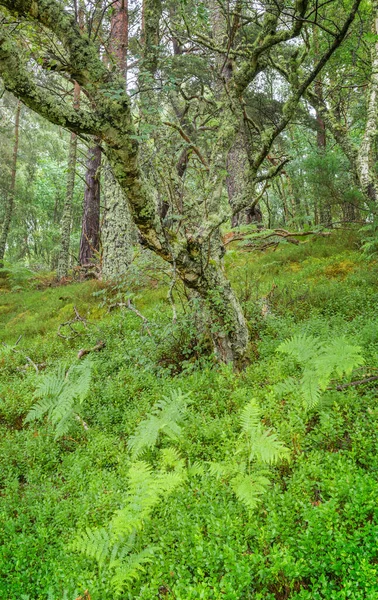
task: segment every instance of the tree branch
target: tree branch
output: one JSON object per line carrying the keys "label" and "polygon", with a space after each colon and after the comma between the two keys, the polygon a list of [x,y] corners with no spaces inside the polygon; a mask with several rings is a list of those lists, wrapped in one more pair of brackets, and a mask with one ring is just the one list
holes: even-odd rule
{"label": "tree branch", "polygon": [[75,110],[72,105],[59,100],[59,98],[35,84],[35,75],[29,72],[21,56],[20,49],[10,38],[7,34],[4,26],[0,27],[0,73],[6,89],[11,92],[27,106],[52,122],[68,129],[78,134],[94,134],[97,129],[96,122],[94,115],[83,109]]}
{"label": "tree branch", "polygon": [[99,58],[97,49],[87,36],[81,32],[76,22],[74,15],[67,12],[61,3],[55,0],[0,0],[0,5],[7,9],[13,15],[18,15],[30,21],[37,21],[55,34],[69,53],[72,77],[81,85],[96,82],[109,80],[109,72]]}

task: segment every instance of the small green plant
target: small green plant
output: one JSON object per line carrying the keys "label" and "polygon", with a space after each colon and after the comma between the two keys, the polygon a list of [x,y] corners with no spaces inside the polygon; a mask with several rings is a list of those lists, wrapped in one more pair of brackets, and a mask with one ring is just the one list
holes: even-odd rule
{"label": "small green plant", "polygon": [[282,343],[278,348],[278,352],[291,356],[300,366],[302,370],[301,378],[290,377],[282,384],[276,385],[276,391],[281,394],[291,392],[300,394],[305,408],[310,409],[317,405],[323,392],[327,389],[333,377],[341,378],[352,373],[353,369],[363,364],[364,360],[361,354],[361,348],[350,344],[344,337],[337,338],[330,342],[324,343],[313,335],[296,335]]}
{"label": "small green plant", "polygon": [[32,280],[35,275],[31,270],[24,266],[18,263],[13,264],[7,264],[5,268],[0,268],[0,287],[8,287],[14,292],[18,292],[25,289],[29,288]]}
{"label": "small green plant", "polygon": [[186,418],[186,412],[189,398],[189,394],[185,394],[180,390],[172,390],[170,398],[165,396],[153,406],[151,413],[148,417],[139,424],[134,433],[128,440],[128,447],[133,459],[137,459],[146,450],[154,447],[158,440],[160,434],[165,434],[170,438],[175,440],[179,439],[181,432],[181,427]]}
{"label": "small green plant", "polygon": [[77,406],[81,404],[88,394],[91,380],[91,362],[87,359],[80,364],[72,366],[67,370],[65,366],[60,366],[56,372],[46,374],[34,393],[34,397],[39,399],[32,407],[25,419],[25,423],[40,419],[46,415],[48,419],[54,427],[56,439],[66,434],[69,429],[74,418],[83,422],[77,413]]}
{"label": "small green plant", "polygon": [[240,417],[241,433],[237,444],[234,450],[234,460],[218,463],[210,463],[209,473],[219,479],[227,479],[237,498],[250,510],[255,508],[270,484],[267,467],[277,463],[281,460],[289,457],[289,449],[285,447],[274,432],[264,427],[261,421],[261,412],[256,400],[252,399],[242,411]]}
{"label": "small green plant", "polygon": [[362,235],[362,240],[361,247],[364,258],[372,259],[376,258],[378,250],[378,221],[375,217],[370,223],[368,223],[361,228],[360,231]]}
{"label": "small green plant", "polygon": [[184,462],[172,448],[162,452],[160,469],[154,471],[150,465],[142,461],[138,461],[131,465],[128,475],[128,490],[125,506],[115,513],[109,524],[103,528],[95,529],[89,528],[72,543],[72,550],[80,552],[92,559],[96,560],[100,568],[109,576],[112,589],[116,595],[121,594],[129,583],[137,579],[145,564],[151,561],[154,551],[152,545],[142,548],[138,535],[145,523],[149,519],[154,508],[164,500],[185,481],[186,477]]}

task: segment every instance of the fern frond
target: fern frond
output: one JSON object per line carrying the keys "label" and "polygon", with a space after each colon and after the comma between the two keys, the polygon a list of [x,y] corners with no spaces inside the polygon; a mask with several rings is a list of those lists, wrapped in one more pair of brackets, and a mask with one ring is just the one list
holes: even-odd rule
{"label": "fern frond", "polygon": [[157,491],[156,480],[150,465],[142,461],[138,461],[131,466],[128,476],[129,484],[129,489],[127,497],[130,510],[135,514],[140,514],[143,519],[144,514],[148,514],[151,508],[158,502],[159,498]]}
{"label": "fern frond", "polygon": [[265,464],[277,464],[281,459],[288,458],[290,451],[278,438],[277,434],[271,431],[260,428],[260,431],[256,431],[255,435],[250,437],[249,444],[249,461],[257,460],[259,462]]}
{"label": "fern frond", "polygon": [[114,575],[111,580],[111,584],[116,595],[121,595],[127,585],[137,578],[144,569],[144,565],[151,561],[155,548],[149,547],[139,553],[132,554],[123,562],[117,565],[112,565],[118,567]]}
{"label": "fern frond", "polygon": [[240,422],[244,433],[249,434],[254,431],[260,424],[261,415],[260,413],[260,409],[257,403],[256,399],[252,399],[243,409],[240,416]]}
{"label": "fern frond", "polygon": [[[364,363],[360,347],[352,345],[343,337],[337,338],[326,344],[322,343],[313,336],[303,335],[294,337],[280,345],[278,350],[292,356],[302,365],[303,371],[302,378],[298,381],[305,408],[310,409],[318,404],[322,393],[326,390],[333,376],[341,377],[351,373],[354,368]],[[278,392],[295,390],[295,383],[291,377],[285,383],[275,387]]]}
{"label": "fern frond", "polygon": [[54,398],[59,396],[66,383],[66,369],[65,365],[60,365],[54,373],[46,373],[43,378],[38,384],[33,397]]}
{"label": "fern frond", "polygon": [[176,448],[172,447],[168,447],[161,450],[161,464],[163,468],[172,468],[174,467],[179,469],[183,469],[185,465],[185,462],[180,453]]}
{"label": "fern frond", "polygon": [[316,406],[320,399],[322,388],[321,390],[319,373],[309,368],[304,370],[303,376],[300,380],[300,390],[304,404],[307,409],[311,409]]}
{"label": "fern frond", "polygon": [[294,396],[298,393],[299,383],[297,379],[293,377],[288,377],[285,381],[275,384],[273,389],[279,398],[283,398],[289,394]]}
{"label": "fern frond", "polygon": [[238,470],[234,464],[230,463],[211,462],[208,465],[209,474],[213,477],[220,479],[226,479],[235,474],[235,470]]}
{"label": "fern frond", "polygon": [[189,477],[202,476],[204,476],[206,471],[205,472],[205,468],[204,464],[196,460],[193,464],[189,464],[188,469],[187,467],[188,475]]}
{"label": "fern frond", "polygon": [[141,422],[137,427],[134,434],[128,438],[128,448],[131,453],[133,459],[139,458],[144,451],[155,446],[159,435],[161,424],[159,419],[155,415],[150,415],[147,419]]}
{"label": "fern frond", "polygon": [[277,350],[277,351],[291,356],[300,364],[306,364],[315,356],[319,353],[322,347],[322,344],[319,339],[311,335],[305,334],[297,334],[281,343]]}
{"label": "fern frond", "polygon": [[57,438],[67,433],[74,413],[74,407],[77,401],[82,402],[89,392],[91,377],[91,364],[88,359],[81,364],[70,368],[67,372],[62,364],[55,373],[48,373],[38,385],[34,395],[35,398],[42,398],[38,402],[33,405],[24,422],[28,422],[39,419],[46,414],[55,428],[55,437]]}
{"label": "fern frond", "polygon": [[87,557],[95,559],[100,566],[103,565],[109,553],[109,548],[111,537],[108,529],[104,528],[94,529],[87,528],[86,531],[71,544],[71,549],[86,555]]}
{"label": "fern frond", "polygon": [[181,390],[171,391],[171,398],[165,397],[154,405],[150,415],[143,421],[139,424],[134,433],[128,440],[128,447],[134,460],[140,457],[145,450],[152,448],[156,445],[160,434],[164,433],[172,439],[179,439],[182,430],[181,426],[185,420],[187,407],[189,400],[189,394],[183,394]]}
{"label": "fern frond", "polygon": [[174,491],[186,480],[187,474],[185,470],[181,469],[182,470],[177,470],[166,473],[159,473],[157,476],[157,481],[158,491],[160,496],[170,495]]}
{"label": "fern frond", "polygon": [[361,354],[362,348],[348,343],[344,337],[333,339],[326,347],[324,353],[316,359],[316,368],[320,375],[321,382],[323,388],[327,387],[330,377],[334,373],[339,377],[350,374],[355,368],[363,364],[364,360]]}
{"label": "fern frond", "polygon": [[47,397],[34,404],[30,410],[25,418],[24,423],[27,423],[36,420],[41,419],[44,415],[48,413],[54,408],[55,404],[54,398]]}
{"label": "fern frond", "polygon": [[261,499],[261,497],[267,490],[270,484],[269,479],[259,474],[255,474],[251,475],[247,474],[239,474],[231,480],[230,484],[236,496],[248,509],[253,510],[257,505]]}
{"label": "fern frond", "polygon": [[87,396],[89,392],[92,373],[90,359],[85,359],[81,364],[70,367],[67,373],[66,380],[66,384],[62,394],[68,397],[73,397],[81,403]]}
{"label": "fern frond", "polygon": [[112,535],[114,543],[124,541],[125,538],[142,529],[144,521],[144,517],[146,516],[146,508],[143,512],[138,510],[139,506],[129,505],[117,511],[112,518],[111,525]]}

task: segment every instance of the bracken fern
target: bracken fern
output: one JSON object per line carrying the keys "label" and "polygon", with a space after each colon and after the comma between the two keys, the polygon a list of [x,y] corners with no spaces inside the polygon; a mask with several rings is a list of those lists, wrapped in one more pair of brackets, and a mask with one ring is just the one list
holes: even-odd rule
{"label": "bracken fern", "polygon": [[267,468],[281,460],[289,457],[289,451],[279,439],[275,433],[265,428],[261,421],[261,412],[256,400],[252,399],[243,409],[240,416],[241,434],[233,454],[240,459],[221,463],[211,463],[209,467],[209,474],[220,479],[229,480],[230,485],[238,499],[249,509],[254,509],[269,486],[270,482],[267,476]]}
{"label": "bracken fern", "polygon": [[155,471],[146,462],[138,461],[131,465],[128,476],[128,489],[125,506],[116,512],[107,527],[96,529],[87,529],[72,543],[71,548],[84,554],[89,558],[96,560],[100,568],[107,570],[113,591],[117,595],[121,594],[129,582],[137,578],[146,563],[152,559],[154,548],[150,546],[136,552],[138,544],[138,534],[143,528],[144,523],[149,519],[154,508],[164,500],[186,480],[186,474],[182,460],[174,450],[170,451],[165,450],[162,457],[162,469]]}
{"label": "bracken fern", "polygon": [[67,370],[64,366],[60,366],[57,371],[45,375],[34,393],[34,397],[40,399],[32,407],[25,419],[25,423],[40,419],[47,414],[48,419],[54,426],[56,439],[66,434],[76,413],[75,412],[76,407],[81,404],[88,394],[91,380],[91,362],[87,359],[80,364],[72,366]]}
{"label": "bracken fern", "polygon": [[174,440],[180,439],[181,431],[181,427],[186,417],[186,412],[189,399],[189,394],[182,393],[180,389],[171,392],[170,398],[165,397],[154,405],[150,415],[137,426],[135,433],[128,439],[128,447],[133,459],[137,459],[142,455],[144,451],[155,446],[161,433]]}
{"label": "bracken fern", "polygon": [[292,357],[302,368],[302,377],[298,379],[290,377],[282,384],[276,386],[276,391],[281,394],[290,393],[300,393],[305,409],[310,409],[317,405],[322,394],[330,384],[332,377],[341,377],[352,373],[353,369],[363,364],[364,360],[361,354],[361,348],[350,344],[344,337],[339,337],[328,343],[324,343],[311,335],[302,334],[294,336],[284,342],[278,347],[278,351]]}

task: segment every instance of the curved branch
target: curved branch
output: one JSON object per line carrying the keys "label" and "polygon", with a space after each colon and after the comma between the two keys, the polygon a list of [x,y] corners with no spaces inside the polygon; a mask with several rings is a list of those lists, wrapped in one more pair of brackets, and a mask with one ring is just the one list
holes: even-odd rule
{"label": "curved branch", "polygon": [[7,34],[4,27],[0,27],[0,75],[3,80],[5,88],[12,93],[30,108],[53,123],[66,128],[78,134],[94,134],[97,128],[96,121],[94,115],[83,109],[75,110],[72,105],[59,100],[57,96],[38,86],[35,82],[35,76],[29,72],[20,54],[20,48],[10,38]]}
{"label": "curved branch", "polygon": [[64,10],[63,5],[55,0],[0,0],[0,5],[8,10],[10,14],[22,17],[30,21],[37,21],[56,35],[68,52],[70,57],[71,76],[81,85],[108,80],[110,75],[104,64],[100,61],[95,45],[79,29],[74,16]]}

